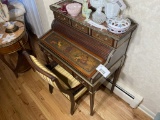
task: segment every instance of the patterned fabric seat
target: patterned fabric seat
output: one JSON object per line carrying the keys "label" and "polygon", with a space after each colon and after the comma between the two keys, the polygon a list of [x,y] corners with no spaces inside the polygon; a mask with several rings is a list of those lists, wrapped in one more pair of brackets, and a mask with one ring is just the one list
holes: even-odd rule
{"label": "patterned fabric seat", "polygon": [[71,106],[70,113],[72,114],[74,113],[75,103],[87,90],[79,81],[75,79],[72,75],[59,65],[57,65],[51,70],[49,69],[44,65],[37,60],[34,56],[30,55],[25,51],[23,51],[23,53],[27,59],[34,71],[36,71],[42,78],[44,80],[48,83],[49,83],[49,89],[51,94],[53,91],[53,87],[59,89],[65,96],[66,97],[71,101]]}

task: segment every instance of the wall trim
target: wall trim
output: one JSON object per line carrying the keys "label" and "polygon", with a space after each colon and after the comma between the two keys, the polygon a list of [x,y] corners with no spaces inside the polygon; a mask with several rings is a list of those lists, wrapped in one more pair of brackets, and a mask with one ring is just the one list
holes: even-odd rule
{"label": "wall trim", "polygon": [[154,113],[142,104],[141,105],[140,104],[138,108],[149,116],[153,119],[156,115],[155,113]]}
{"label": "wall trim", "polygon": [[[145,113],[147,115],[153,119],[156,115],[156,114],[142,104],[141,101],[143,100],[142,97],[135,93],[131,90],[122,84],[123,83],[117,82],[116,86],[115,87],[113,92],[122,99],[130,105],[133,109],[137,107],[139,109]],[[117,90],[117,86],[120,86],[121,87],[130,93],[133,93],[134,96],[134,94],[136,95],[138,99],[134,100],[133,100],[129,97],[122,91],[121,92],[118,88]],[[106,88],[111,89],[112,83],[112,81],[108,81],[102,80],[106,82],[103,83],[104,86],[106,86]]]}

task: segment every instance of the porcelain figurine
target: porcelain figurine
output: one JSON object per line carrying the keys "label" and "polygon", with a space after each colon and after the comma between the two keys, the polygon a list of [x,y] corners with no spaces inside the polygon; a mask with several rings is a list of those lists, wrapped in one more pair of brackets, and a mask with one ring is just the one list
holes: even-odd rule
{"label": "porcelain figurine", "polygon": [[96,8],[96,10],[92,15],[92,20],[97,23],[100,24],[106,21],[106,15],[102,12],[102,8],[103,8],[105,4],[105,0],[90,0],[90,3],[92,7]]}
{"label": "porcelain figurine", "polygon": [[116,2],[115,0],[108,0],[110,1],[106,3],[105,8],[105,13],[107,18],[113,18],[118,16],[120,11],[120,7],[119,6]]}
{"label": "porcelain figurine", "polygon": [[82,16],[86,18],[85,20],[86,22],[89,18],[92,11],[92,10],[88,8],[88,1],[87,0],[83,0],[82,12]]}

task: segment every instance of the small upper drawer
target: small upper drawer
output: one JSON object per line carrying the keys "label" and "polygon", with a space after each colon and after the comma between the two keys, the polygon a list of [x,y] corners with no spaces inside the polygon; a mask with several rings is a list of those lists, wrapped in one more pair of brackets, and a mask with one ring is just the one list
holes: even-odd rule
{"label": "small upper drawer", "polygon": [[69,24],[69,18],[68,18],[65,16],[56,12],[54,12],[55,18],[60,20],[65,23]]}
{"label": "small upper drawer", "polygon": [[89,33],[89,31],[88,27],[85,26],[78,23],[74,21],[72,21],[72,26],[77,29],[87,34]]}
{"label": "small upper drawer", "polygon": [[87,82],[74,73],[73,76],[75,78],[87,88],[89,89],[89,87],[88,83],[85,83]]}
{"label": "small upper drawer", "polygon": [[102,34],[94,30],[93,29],[91,33],[92,37],[93,37],[97,39],[103,43],[108,45],[112,47],[113,47],[114,43],[114,40],[113,39],[108,37],[108,36]]}

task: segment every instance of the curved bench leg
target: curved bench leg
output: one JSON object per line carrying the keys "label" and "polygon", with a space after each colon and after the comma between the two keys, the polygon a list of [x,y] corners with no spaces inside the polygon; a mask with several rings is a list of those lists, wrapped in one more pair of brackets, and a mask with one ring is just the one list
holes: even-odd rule
{"label": "curved bench leg", "polygon": [[53,86],[49,84],[49,91],[52,95],[53,91]]}

